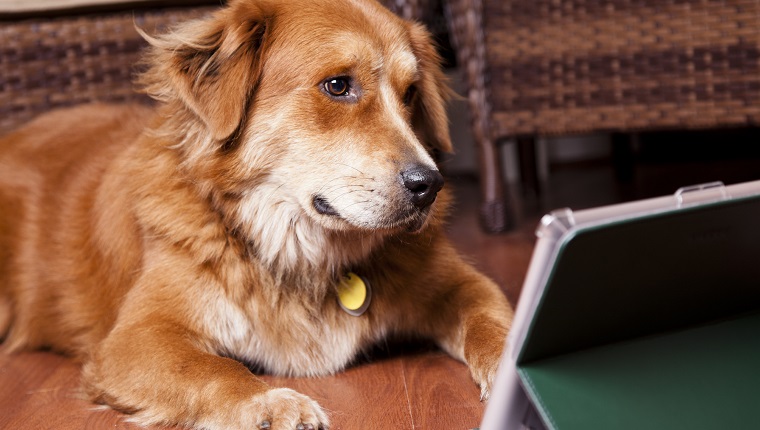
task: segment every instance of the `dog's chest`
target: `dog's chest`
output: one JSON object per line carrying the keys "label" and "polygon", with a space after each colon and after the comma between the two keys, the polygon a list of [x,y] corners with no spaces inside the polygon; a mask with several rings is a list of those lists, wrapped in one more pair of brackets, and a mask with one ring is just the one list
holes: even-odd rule
{"label": "dog's chest", "polygon": [[209,307],[210,312],[204,315],[204,327],[221,352],[243,360],[263,366],[267,371],[282,375],[303,376],[316,376],[334,373],[347,365],[366,342],[367,320],[346,314],[336,302],[326,304],[322,312],[316,315],[295,303],[280,303],[276,306],[252,302],[244,309],[221,297],[217,297],[213,306]]}

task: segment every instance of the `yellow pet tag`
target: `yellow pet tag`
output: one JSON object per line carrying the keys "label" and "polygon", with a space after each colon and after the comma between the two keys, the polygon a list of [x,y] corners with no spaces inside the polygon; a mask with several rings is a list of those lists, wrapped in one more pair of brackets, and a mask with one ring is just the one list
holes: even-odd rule
{"label": "yellow pet tag", "polygon": [[337,289],[338,295],[338,300],[341,308],[349,314],[355,316],[361,316],[368,308],[371,301],[371,291],[369,283],[365,279],[350,271],[340,282]]}

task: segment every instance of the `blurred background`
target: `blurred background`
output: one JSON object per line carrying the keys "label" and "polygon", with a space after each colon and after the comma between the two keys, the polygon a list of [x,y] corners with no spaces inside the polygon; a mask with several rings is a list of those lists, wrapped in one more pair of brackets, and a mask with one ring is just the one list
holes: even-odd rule
{"label": "blurred background", "polygon": [[[716,181],[731,183],[760,178],[760,15],[760,0],[381,0],[402,17],[424,22],[436,38],[454,89],[460,96],[450,106],[451,129],[456,152],[442,161],[449,180],[478,195],[478,222],[485,233],[512,232],[537,214],[559,207],[580,208],[671,193],[681,186]],[[96,100],[119,102],[148,100],[134,93],[131,82],[143,43],[134,26],[154,33],[183,20],[208,13],[221,3],[216,0],[0,0],[0,134],[49,109]]]}

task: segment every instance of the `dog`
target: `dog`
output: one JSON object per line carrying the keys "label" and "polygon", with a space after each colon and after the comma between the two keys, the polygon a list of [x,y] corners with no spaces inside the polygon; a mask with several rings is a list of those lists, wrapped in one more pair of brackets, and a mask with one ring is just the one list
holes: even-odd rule
{"label": "dog", "polygon": [[390,336],[428,337],[453,357],[466,363],[487,398],[512,319],[512,309],[498,286],[463,260],[445,238],[443,222],[451,200],[435,161],[437,154],[452,151],[445,108],[450,93],[431,36],[421,25],[402,20],[372,0],[233,0],[206,18],[187,22],[164,34],[150,37],[138,85],[159,102],[154,106],[90,104],[47,113],[0,139],[0,332],[8,352],[44,347],[73,357],[81,363],[83,391],[95,402],[126,413],[139,424],[175,424],[207,429],[328,429],[330,419],[315,401],[293,390],[268,386],[250,370],[254,365],[276,375],[315,376],[339,373],[362,351]]}

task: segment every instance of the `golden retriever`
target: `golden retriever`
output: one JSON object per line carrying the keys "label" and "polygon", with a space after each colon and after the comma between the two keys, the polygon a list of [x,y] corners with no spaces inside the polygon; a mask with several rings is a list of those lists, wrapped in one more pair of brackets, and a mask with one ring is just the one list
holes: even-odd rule
{"label": "golden retriever", "polygon": [[90,105],[46,114],[0,140],[0,332],[8,351],[45,347],[73,356],[83,364],[83,388],[94,401],[131,414],[139,424],[165,423],[210,429],[328,429],[328,417],[316,402],[292,390],[267,386],[242,363],[255,364],[277,375],[319,376],[341,371],[362,350],[388,336],[426,336],[466,364],[486,397],[501,354],[513,311],[496,285],[463,261],[444,237],[442,223],[450,199],[434,161],[436,152],[451,151],[445,107],[448,91],[430,35],[420,25],[404,21],[371,0],[234,0],[208,18],[185,23],[166,34],[151,38],[139,85],[159,102],[157,107]]}

